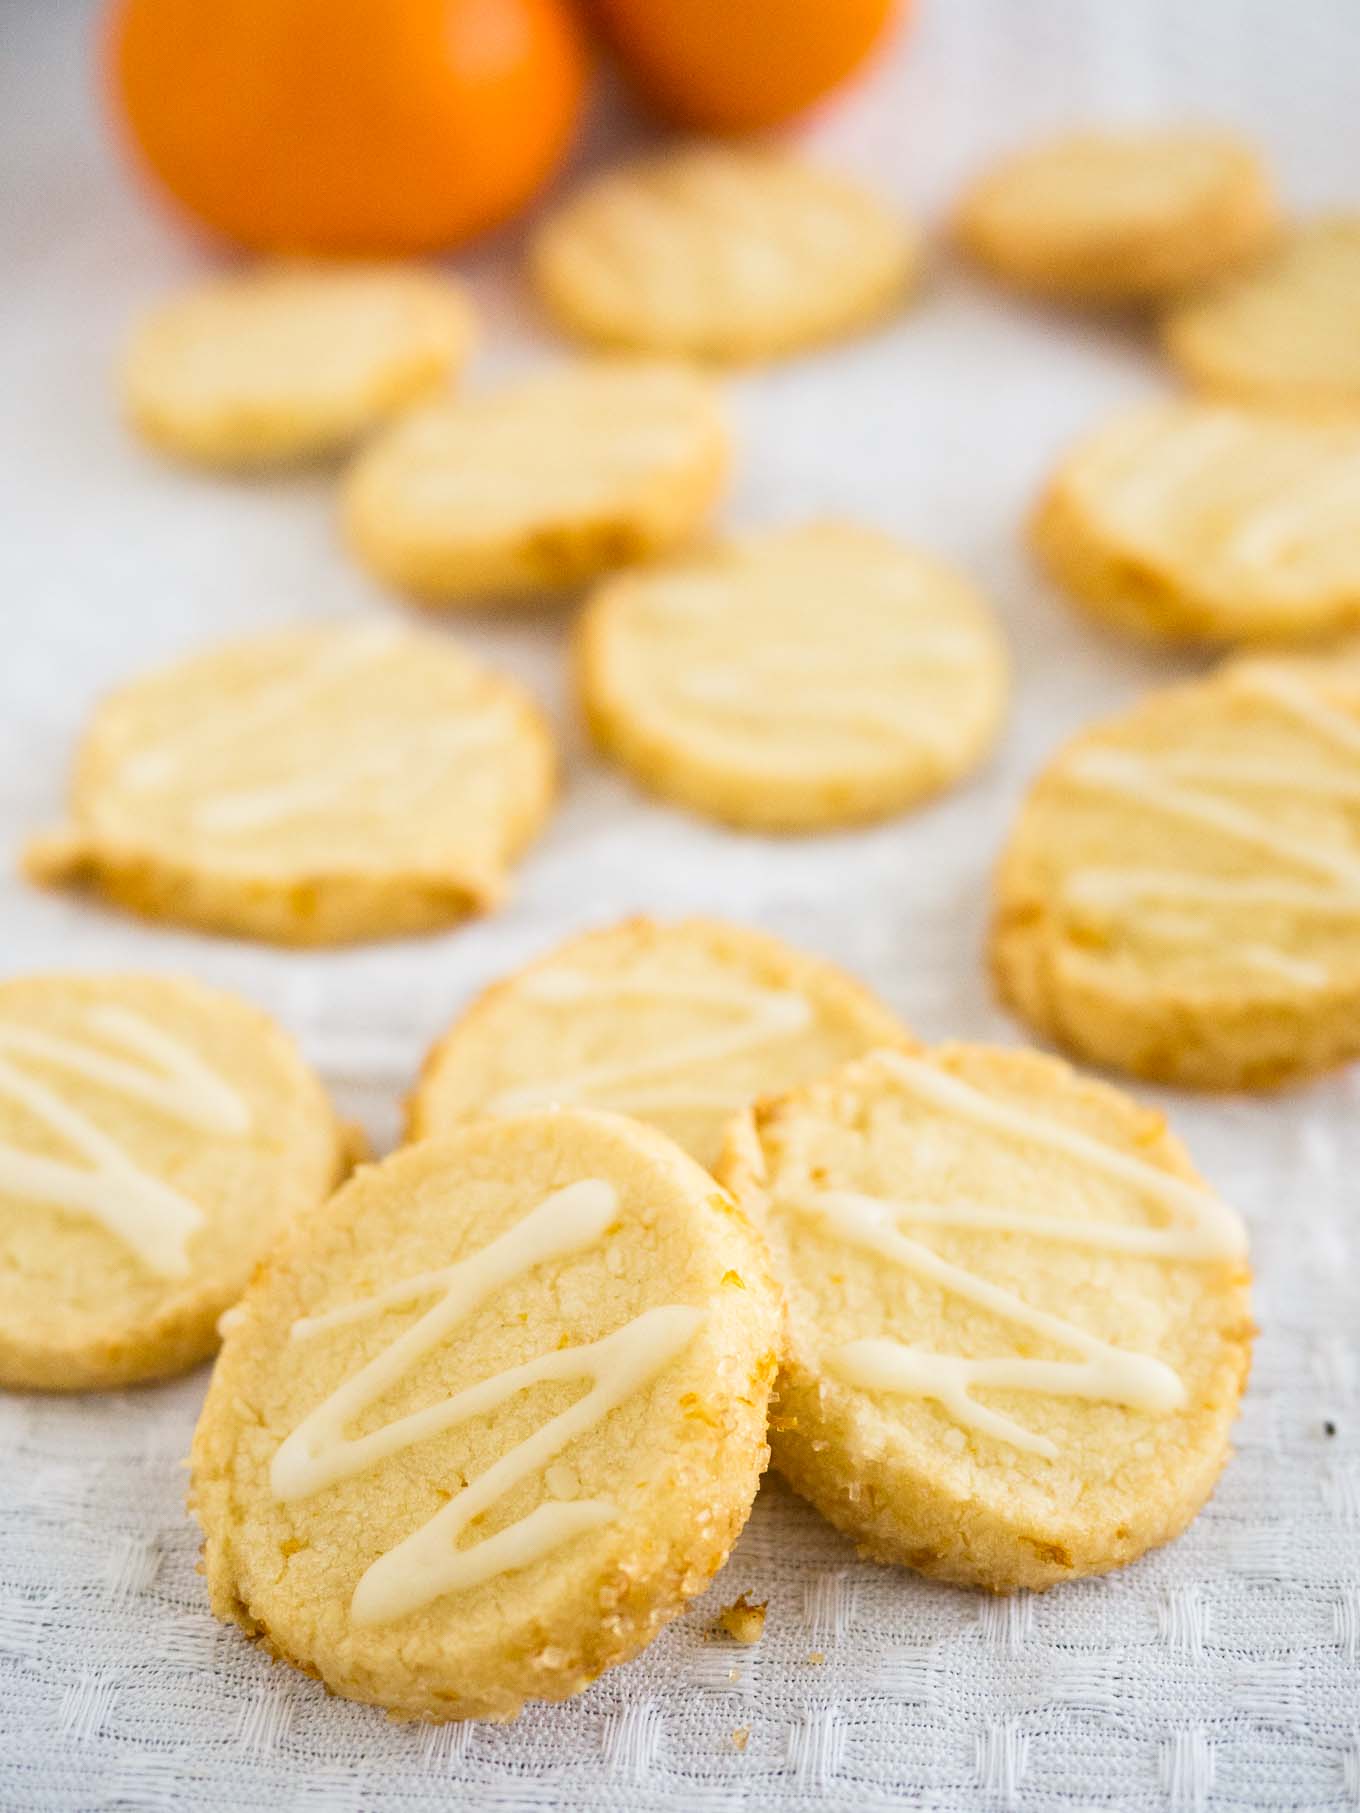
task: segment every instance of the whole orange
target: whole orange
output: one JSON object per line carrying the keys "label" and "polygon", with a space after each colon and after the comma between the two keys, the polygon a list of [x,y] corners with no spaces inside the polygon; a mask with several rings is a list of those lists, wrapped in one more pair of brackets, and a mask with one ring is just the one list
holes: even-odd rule
{"label": "whole orange", "polygon": [[594,10],[636,88],[664,117],[687,127],[724,133],[757,129],[784,123],[822,98],[865,62],[895,16],[905,11],[901,0],[594,0]]}
{"label": "whole orange", "polygon": [[566,149],[582,103],[585,63],[581,36],[566,0],[114,0],[108,15],[108,70],[118,113],[142,162],[184,211],[217,233],[251,248],[281,252],[352,255],[410,254],[451,247],[513,215],[551,174]]}

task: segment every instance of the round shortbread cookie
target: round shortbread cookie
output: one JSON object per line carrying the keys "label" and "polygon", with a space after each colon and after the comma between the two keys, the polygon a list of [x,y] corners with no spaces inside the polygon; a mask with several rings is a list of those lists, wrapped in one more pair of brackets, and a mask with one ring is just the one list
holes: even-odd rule
{"label": "round shortbread cookie", "polygon": [[562,1700],[649,1643],[723,1563],[749,1512],[767,1456],[766,1413],[781,1341],[781,1302],[758,1237],[713,1180],[658,1132],[617,1116],[563,1112],[521,1116],[406,1149],[360,1173],[264,1267],[232,1321],[193,1444],[191,1505],[203,1529],[212,1610],[341,1694],[426,1720],[514,1718],[526,1699]]}
{"label": "round shortbread cookie", "polygon": [[1153,404],[1122,415],[1078,444],[1050,480],[1031,523],[1032,544],[1056,579],[1097,618],[1147,637],[1175,642],[1303,638],[1340,630],[1360,619],[1360,423],[1312,423],[1198,402]]}
{"label": "round shortbread cookie", "polygon": [[995,276],[1019,289],[1059,299],[1107,305],[1153,301],[1216,276],[1267,246],[1276,229],[1277,207],[1269,179],[1251,148],[1229,134],[1209,130],[1075,134],[1019,152],[987,171],[964,196],[956,212],[955,233],[964,249]]}
{"label": "round shortbread cookie", "polygon": [[1000,992],[1029,1024],[1085,1057],[1155,1079],[1211,1088],[1262,1088],[1360,1056],[1360,659],[1351,656],[1240,659],[1209,679],[1168,689],[1075,739],[1042,774],[1023,806],[999,870],[991,959]]}
{"label": "round shortbread cookie", "polygon": [[379,577],[431,605],[446,606],[576,585],[603,572],[663,553],[685,541],[704,521],[722,491],[729,465],[729,440],[717,390],[702,376],[678,364],[605,358],[557,368],[497,392],[415,411],[376,440],[357,460],[344,484],[346,534],[359,559]]}
{"label": "round shortbread cookie", "polygon": [[704,1165],[714,1161],[727,1117],[761,1094],[794,1087],[869,1049],[910,1037],[899,1020],[862,986],[823,960],[755,930],[697,918],[663,925],[639,918],[577,937],[482,995],[430,1051],[408,1107],[408,1138],[443,1134],[477,1118],[558,1104],[604,1108],[636,1116],[658,1126]]}
{"label": "round shortbread cookie", "polygon": [[952,1045],[931,1053],[879,1052],[793,1094],[761,1105],[734,1123],[719,1174],[765,1234],[789,1304],[787,1347],[770,1429],[774,1465],[869,1557],[994,1591],[1036,1588],[1121,1566],[1178,1534],[1204,1503],[1229,1452],[1228,1434],[1247,1375],[1251,1334],[1245,1233],[1237,1216],[1208,1193],[1159,1115],[1037,1053]]}
{"label": "round shortbread cookie", "polygon": [[714,360],[750,360],[779,356],[843,335],[883,317],[899,303],[919,273],[920,255],[916,233],[875,196],[840,176],[769,149],[705,144],[651,157],[597,177],[547,221],[531,249],[531,272],[539,295],[563,328],[597,343]]}
{"label": "round shortbread cookie", "polygon": [[1360,410],[1360,215],[1319,220],[1296,231],[1270,256],[1248,272],[1180,305],[1165,318],[1162,336],[1169,355],[1193,383],[1244,402],[1305,411]]}
{"label": "round shortbread cookie", "polygon": [[971,585],[942,564],[877,532],[847,524],[827,523],[745,537],[605,585],[582,616],[578,646],[580,688],[586,715],[598,744],[659,793],[733,824],[773,830],[814,829],[878,817],[914,804],[976,766],[994,739],[1007,689],[1005,652],[990,610]]}
{"label": "round shortbread cookie", "polygon": [[475,332],[470,306],[455,283],[429,273],[402,268],[282,265],[211,283],[162,305],[136,329],[125,356],[120,383],[128,416],[142,435],[165,452],[208,466],[249,467],[326,456],[342,451],[380,422],[445,382],[465,361]]}
{"label": "round shortbread cookie", "polygon": [[374,625],[329,624],[273,633],[226,645],[134,680],[98,705],[81,746],[73,780],[70,826],[33,842],[25,853],[26,872],[39,882],[85,884],[147,916],[286,943],[319,944],[427,930],[494,906],[505,892],[507,865],[541,825],[554,788],[554,754],[540,713],[515,684],[478,666],[445,639]]}
{"label": "round shortbread cookie", "polygon": [[180,1372],[215,1351],[218,1317],[240,1296],[262,1255],[296,1215],[325,1199],[345,1167],[347,1142],[315,1077],[277,1026],[246,1002],[188,981],[154,976],[39,975],[0,982],[0,1385],[63,1391],[112,1387]]}

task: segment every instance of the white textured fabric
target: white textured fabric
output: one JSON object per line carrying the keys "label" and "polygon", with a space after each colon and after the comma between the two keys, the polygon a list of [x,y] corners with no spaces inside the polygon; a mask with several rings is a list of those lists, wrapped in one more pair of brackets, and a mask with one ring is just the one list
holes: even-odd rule
{"label": "white textured fabric", "polygon": [[[1273,1100],[1165,1099],[1201,1166],[1252,1224],[1262,1335],[1234,1462],[1185,1539],[1118,1576],[996,1602],[871,1566],[776,1481],[765,1485],[746,1536],[712,1592],[642,1657],[566,1707],[532,1710],[513,1726],[398,1727],[265,1660],[207,1616],[179,1469],[207,1374],[155,1389],[81,1400],[0,1397],[0,1805],[7,1809],[387,1809],[1204,1808],[1360,1807],[1360,1073]],[[739,525],[844,510],[921,540],[975,573],[1005,613],[1018,669],[1014,719],[994,769],[938,806],[866,833],[780,843],[729,834],[647,803],[590,757],[563,698],[562,617],[455,629],[526,678],[558,715],[568,755],[567,795],[502,915],[446,936],[339,953],[291,954],[156,930],[0,879],[0,952],[5,970],[83,964],[182,969],[255,997],[296,1030],[343,1103],[385,1141],[423,1048],[474,990],[570,931],[635,909],[718,912],[778,931],[861,972],[927,1037],[1017,1038],[991,1000],[980,957],[990,866],[1025,780],[1062,736],[1186,665],[1100,634],[1039,584],[1016,535],[1022,512],[1056,451],[1091,418],[1166,381],[1147,344],[1115,326],[1055,320],[942,268],[922,303],[879,336],[733,383],[743,453],[729,520]],[[192,269],[192,252],[125,188],[94,120],[87,8],[50,0],[8,0],[0,82],[0,163],[12,198],[0,293],[0,463],[6,494],[0,549],[0,812],[6,849],[57,816],[72,738],[93,695],[145,663],[299,614],[394,611],[336,549],[329,480],[230,483],[168,470],[125,438],[110,399],[109,363],[128,312]],[[825,151],[930,215],[991,148],[1073,119],[1206,115],[1237,122],[1270,151],[1291,201],[1307,206],[1360,201],[1360,10],[1346,0],[922,0],[916,33],[859,97],[817,127]],[[490,335],[483,370],[536,351],[510,245],[472,264]],[[707,1637],[716,1609],[743,1590],[770,1602],[764,1641],[749,1651]]]}

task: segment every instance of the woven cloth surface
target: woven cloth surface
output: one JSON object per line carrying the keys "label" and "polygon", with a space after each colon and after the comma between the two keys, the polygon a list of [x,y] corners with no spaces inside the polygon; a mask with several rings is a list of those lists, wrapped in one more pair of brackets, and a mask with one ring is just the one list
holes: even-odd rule
{"label": "woven cloth surface", "polygon": [[[1360,1073],[1270,1100],[1161,1098],[1207,1174],[1251,1222],[1262,1333],[1233,1463],[1185,1539],[1118,1576],[996,1602],[869,1565],[777,1481],[767,1482],[739,1548],[711,1592],[642,1657],[567,1706],[532,1709],[512,1726],[399,1727],[264,1659],[207,1616],[180,1467],[206,1378],[84,1400],[0,1399],[0,1808],[493,1809],[1336,1808],[1360,1803]],[[645,802],[588,754],[563,692],[564,614],[456,629],[531,685],[559,719],[569,769],[565,801],[499,917],[446,936],[337,953],[293,954],[151,929],[0,876],[0,959],[6,972],[56,964],[181,969],[254,997],[294,1029],[341,1101],[384,1144],[423,1048],[474,990],[573,930],[634,910],[718,912],[781,933],[862,973],[925,1037],[1019,1038],[991,1000],[980,957],[992,859],[1029,775],[1068,732],[1189,665],[1109,638],[1071,615],[1034,575],[1017,535],[1025,507],[1056,452],[1087,422],[1168,382],[1147,342],[1121,326],[1059,320],[996,295],[939,260],[927,296],[886,333],[731,383],[742,461],[728,519],[739,526],[844,511],[918,539],[968,568],[997,600],[1015,649],[1016,710],[989,774],[921,814],[863,833],[778,842],[729,834]],[[194,250],[128,192],[96,119],[89,10],[62,0],[8,0],[0,76],[0,163],[8,186],[0,309],[0,462],[7,506],[0,544],[0,825],[6,850],[57,815],[72,738],[93,696],[132,669],[223,636],[310,615],[397,613],[338,552],[328,477],[235,485],[165,469],[132,445],[117,422],[108,369],[129,312],[194,270]],[[1360,14],[1353,0],[1023,0],[922,0],[912,40],[811,134],[825,157],[866,174],[929,219],[989,150],[1072,120],[1209,116],[1237,123],[1269,150],[1290,200],[1303,208],[1360,201]],[[481,376],[543,354],[506,240],[468,263],[489,327]],[[716,1610],[743,1590],[770,1603],[763,1642],[743,1650],[709,1636]],[[625,130],[605,119],[594,152]]]}

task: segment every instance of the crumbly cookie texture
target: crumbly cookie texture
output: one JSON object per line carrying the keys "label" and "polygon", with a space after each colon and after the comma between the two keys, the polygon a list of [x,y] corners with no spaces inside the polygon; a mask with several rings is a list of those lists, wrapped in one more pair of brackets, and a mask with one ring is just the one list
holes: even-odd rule
{"label": "crumbly cookie texture", "polygon": [[1086,1058],[1150,1078],[1203,1088],[1267,1088],[1360,1057],[1360,658],[1352,647],[1330,656],[1239,658],[1209,679],[1167,689],[1074,739],[1039,778],[1024,802],[999,868],[991,956],[999,992],[1030,1026]]}
{"label": "crumbly cookie texture", "polygon": [[204,1531],[207,1582],[213,1611],[338,1693],[420,1720],[513,1719],[527,1699],[562,1700],[645,1646],[721,1566],[747,1517],[766,1458],[766,1413],[781,1344],[782,1305],[758,1236],[712,1179],[657,1131],[619,1117],[566,1110],[490,1122],[407,1149],[360,1173],[261,1268],[228,1334],[193,1443],[191,1506]]}
{"label": "crumbly cookie texture", "polygon": [[577,937],[489,990],[468,1008],[430,1052],[408,1106],[407,1137],[416,1140],[442,1134],[482,1117],[559,1104],[616,1110],[654,1123],[705,1165],[716,1157],[726,1119],[757,1096],[792,1087],[870,1049],[910,1037],[898,1019],[860,984],[827,962],[753,929],[698,918],[663,924],[639,917]]}
{"label": "crumbly cookie texture", "polygon": [[904,809],[959,778],[982,759],[995,737],[1006,694],[1006,656],[992,611],[968,582],[938,561],[877,532],[847,523],[828,522],[745,537],[604,585],[583,613],[577,643],[579,685],[584,711],[598,744],[659,794],[735,825],[774,830],[810,830],[875,818]]}
{"label": "crumbly cookie texture", "polygon": [[1153,404],[1122,414],[1081,441],[1061,462],[1040,499],[1031,524],[1031,540],[1043,563],[1076,602],[1111,625],[1154,640],[1221,643],[1310,638],[1342,630],[1360,620],[1360,422],[1315,422],[1193,401]]}
{"label": "crumbly cookie texture", "polygon": [[456,376],[471,349],[475,331],[471,308],[458,285],[432,273],[386,266],[314,266],[283,264],[212,282],[160,305],[134,331],[124,357],[120,382],[126,413],[138,432],[165,453],[206,466],[249,468],[326,457],[343,451],[378,424]]}
{"label": "crumbly cookie texture", "polygon": [[1252,1331],[1244,1231],[1235,1215],[1210,1195],[1159,1115],[1035,1052],[952,1045],[933,1051],[875,1053],[802,1090],[759,1104],[733,1124],[719,1174],[764,1233],[789,1303],[788,1345],[770,1430],[774,1465],[869,1557],[998,1592],[1037,1588],[1122,1566],[1181,1532],[1205,1501],[1229,1452],[1228,1434],[1246,1378]]}
{"label": "crumbly cookie texture", "polygon": [[724,488],[731,456],[718,390],[700,374],[675,362],[619,358],[588,360],[551,370],[494,392],[415,411],[374,441],[353,465],[344,486],[344,530],[357,557],[377,576],[430,606],[474,605],[489,599],[511,600],[582,583],[615,568],[652,558],[682,544],[703,524]]}
{"label": "crumbly cookie texture", "polygon": [[1318,414],[1360,412],[1360,215],[1328,217],[1300,227],[1249,270],[1179,304],[1163,320],[1165,349],[1184,375],[1197,386],[1243,403]]}
{"label": "crumbly cookie texture", "polygon": [[50,884],[83,884],[146,916],[288,944],[324,944],[427,930],[495,906],[505,891],[507,866],[538,830],[556,784],[553,748],[539,711],[514,683],[484,670],[446,640],[379,625],[329,624],[272,633],[220,647],[132,681],[97,706],[80,749],[72,782],[69,826],[30,843],[23,860],[31,879]]}
{"label": "crumbly cookie texture", "polygon": [[1152,302],[1216,277],[1266,248],[1277,230],[1278,209],[1270,180],[1252,149],[1228,133],[1210,131],[1083,132],[1018,152],[988,170],[965,194],[956,213],[955,234],[963,249],[996,277],[1021,290],[1078,303],[1110,305]]}
{"label": "crumbly cookie texture", "polygon": [[898,306],[920,273],[917,233],[875,196],[837,175],[767,148],[709,145],[688,147],[619,168],[595,179],[548,220],[531,249],[531,271],[538,294],[559,324],[578,336],[605,345],[719,361],[759,360],[784,355],[855,331],[881,318]]}
{"label": "crumbly cookie texture", "polygon": [[180,1372],[216,1350],[218,1317],[241,1295],[256,1263],[295,1218],[325,1198],[348,1166],[349,1144],[315,1078],[283,1031],[256,1009],[230,995],[187,981],[158,976],[42,974],[0,982],[0,1359],[0,1386],[44,1390],[106,1389]]}

